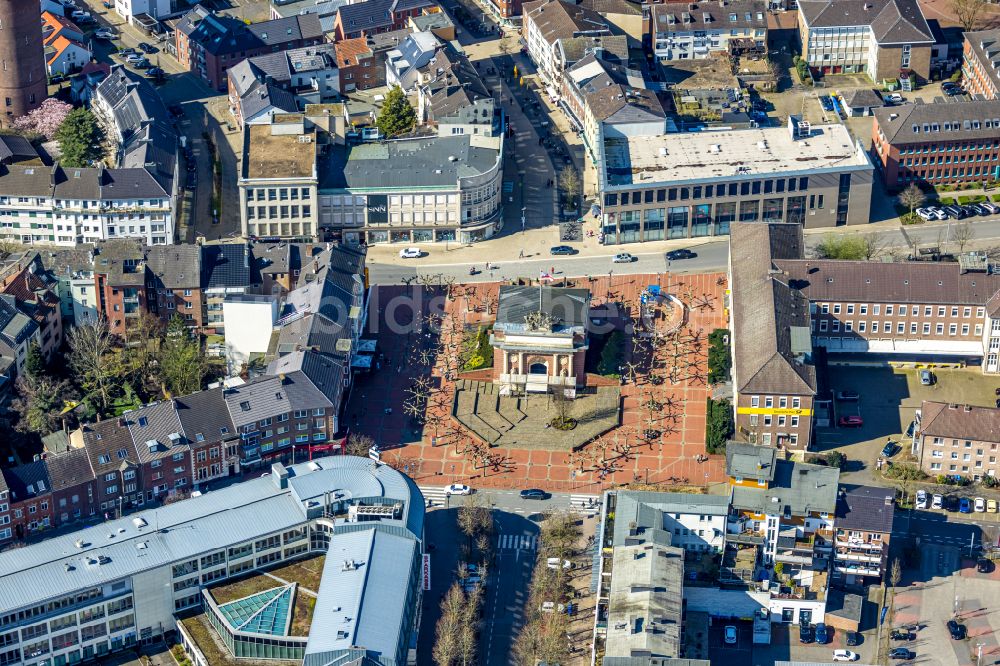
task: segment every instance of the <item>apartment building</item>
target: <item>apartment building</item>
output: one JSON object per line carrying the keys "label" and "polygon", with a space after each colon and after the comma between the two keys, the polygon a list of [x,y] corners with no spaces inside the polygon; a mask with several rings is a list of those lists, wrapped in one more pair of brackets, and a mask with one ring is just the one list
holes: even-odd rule
{"label": "apartment building", "polygon": [[[720,574],[722,581],[753,583],[768,579],[769,607],[773,621],[796,624],[823,622],[834,538],[839,469],[781,459],[774,448],[732,442],[725,447],[731,509],[726,536],[727,547]],[[774,570],[782,564],[782,572]]]}
{"label": "apartment building", "polygon": [[707,552],[721,553],[724,549],[729,503],[728,496],[694,495],[683,493],[664,493],[641,491],[620,491],[610,493],[613,510],[616,516],[615,531],[615,542],[622,542],[627,539],[660,531],[670,535],[669,544],[690,553]]}
{"label": "apartment building", "polygon": [[[425,137],[396,140],[374,145],[338,145],[306,116],[277,116],[271,125],[250,125],[245,130],[243,166],[239,186],[244,236],[263,239],[313,239],[319,228],[338,233],[348,245],[394,242],[472,242],[493,236],[499,230],[503,144],[503,136],[464,135]],[[328,146],[320,156],[316,146],[321,141]]]}
{"label": "apartment building", "polygon": [[409,28],[389,31],[338,40],[335,44],[336,58],[340,81],[340,90],[344,93],[386,86],[386,60],[389,52],[397,48],[410,34]]}
{"label": "apartment building", "polygon": [[949,478],[978,481],[987,476],[993,477],[997,476],[997,460],[1000,443],[1000,409],[930,401],[924,401],[919,411],[914,453],[919,459],[921,469],[932,476],[945,476]]}
{"label": "apartment building", "polygon": [[579,5],[573,5],[557,0],[536,0],[523,3],[522,32],[528,53],[546,83],[557,85],[567,64],[562,51],[562,41],[581,37],[593,37],[611,35],[608,22],[597,12]]}
{"label": "apartment building", "polygon": [[816,371],[811,362],[812,348],[809,337],[811,324],[809,303],[799,291],[785,281],[775,279],[777,259],[802,257],[803,243],[800,225],[787,223],[774,224],[738,223],[732,227],[730,246],[730,331],[732,331],[734,405],[736,436],[739,440],[761,445],[795,449],[808,449],[811,441],[817,383]]}
{"label": "apartment building", "polygon": [[437,128],[439,136],[450,136],[456,134],[481,134],[490,137],[500,132],[499,109],[490,89],[485,83],[467,56],[448,44],[437,50],[431,60],[419,71],[418,100],[418,118],[422,124]]}
{"label": "apartment building", "polygon": [[26,252],[14,257],[0,269],[0,294],[13,297],[17,308],[32,319],[38,327],[38,335],[37,340],[41,351],[46,360],[51,360],[53,353],[62,347],[63,339],[63,328],[62,313],[55,281],[45,272],[40,255],[34,252]]}
{"label": "apartment building", "polygon": [[439,11],[434,0],[365,0],[357,3],[343,5],[338,8],[334,23],[334,41],[339,42],[346,39],[351,39],[407,29],[410,18],[422,15],[425,10]]}
{"label": "apartment building", "polygon": [[751,51],[766,55],[767,47],[767,3],[762,0],[723,0],[719,2],[682,3],[672,2],[652,5],[650,9],[649,36],[654,56],[663,63],[675,60],[691,60],[704,59],[716,54],[737,54]]}
{"label": "apartment building", "polygon": [[52,526],[52,510],[49,479],[45,462],[40,460],[16,467],[0,470],[3,480],[1,485],[8,495],[5,502],[9,504],[7,520],[1,519],[5,526],[0,528],[0,542],[4,541],[1,535],[5,534],[14,539],[22,539],[35,534]]}
{"label": "apartment building", "polygon": [[165,326],[175,316],[179,316],[188,327],[200,330],[205,326],[205,297],[202,292],[201,273],[203,246],[195,245],[172,245],[147,247],[145,256],[146,282],[149,311],[158,317]]}
{"label": "apartment building", "polygon": [[914,77],[919,81],[929,80],[932,48],[935,38],[916,0],[802,0],[798,3],[800,40],[803,56],[813,74],[866,73],[876,83]]}
{"label": "apartment building", "polygon": [[596,164],[601,153],[600,138],[611,136],[662,136],[666,128],[666,113],[656,93],[643,87],[642,73],[624,67],[614,60],[608,59],[604,53],[589,53],[565,71],[561,84],[561,105],[579,130],[591,160]]}
{"label": "apartment building", "polygon": [[912,104],[874,109],[873,114],[873,157],[880,162],[880,173],[887,188],[900,191],[910,184],[929,186],[975,184],[1000,178],[1000,100],[972,100],[952,103]]}
{"label": "apartment building", "polygon": [[[191,656],[199,653],[196,640],[178,621],[179,612],[204,606],[206,614],[219,612],[202,591],[217,582],[310,555],[337,554],[326,559],[315,601],[315,618],[307,638],[295,644],[294,659],[326,664],[357,657],[382,666],[401,666],[417,629],[416,610],[420,602],[420,554],[423,550],[423,499],[412,481],[387,466],[374,466],[366,459],[337,456],[291,467],[274,465],[268,478],[257,478],[203,495],[104,523],[100,529],[74,532],[0,554],[0,572],[6,583],[0,591],[0,661],[6,664],[73,663],[97,659],[173,632]],[[330,635],[328,619],[336,610],[353,618],[336,640]],[[271,648],[285,637],[258,634],[255,645]],[[371,602],[384,594],[395,601],[388,606]],[[344,566],[344,558],[364,563],[363,569]]]}
{"label": "apartment building", "polygon": [[227,70],[247,58],[318,45],[326,41],[320,20],[316,14],[309,13],[247,24],[234,17],[216,14],[197,4],[177,24],[174,35],[177,57],[182,66],[197,74],[214,89],[225,92],[227,85]]}
{"label": "apartment building", "polygon": [[257,277],[251,269],[252,262],[250,247],[244,242],[203,245],[202,253],[201,288],[204,298],[203,324],[216,335],[224,331],[223,303],[228,296],[240,295],[250,293],[258,289]]}
{"label": "apartment building", "polygon": [[603,201],[602,216],[603,243],[612,244],[729,234],[733,222],[790,222],[809,228],[868,224],[874,168],[864,148],[851,138],[843,124],[812,127],[792,117],[787,128],[756,128],[642,136],[602,136],[597,184]]}
{"label": "apartment building", "polygon": [[962,86],[968,94],[981,96],[987,100],[995,100],[1000,94],[1000,30],[987,30],[964,33],[962,72]]}
{"label": "apartment building", "polygon": [[40,343],[40,329],[38,323],[18,307],[17,298],[3,293],[0,297],[0,379],[0,396],[10,390],[14,379],[21,370],[27,357],[27,353],[32,343]]}
{"label": "apartment building", "polygon": [[895,506],[894,489],[868,486],[841,486],[837,496],[836,525],[833,558],[833,576],[835,581],[851,585],[865,585],[876,584],[885,578],[886,574]]}
{"label": "apartment building", "polygon": [[191,394],[174,399],[174,406],[188,445],[191,451],[191,482],[195,489],[211,481],[237,474],[240,468],[239,434],[229,413],[222,391],[212,389]]}

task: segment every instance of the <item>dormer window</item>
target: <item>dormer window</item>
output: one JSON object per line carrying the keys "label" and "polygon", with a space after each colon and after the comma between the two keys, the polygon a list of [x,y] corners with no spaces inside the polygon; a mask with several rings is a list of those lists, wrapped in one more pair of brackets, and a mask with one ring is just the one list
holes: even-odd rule
{"label": "dormer window", "polygon": [[737,14],[733,13],[729,13],[729,21],[735,23],[737,20]]}

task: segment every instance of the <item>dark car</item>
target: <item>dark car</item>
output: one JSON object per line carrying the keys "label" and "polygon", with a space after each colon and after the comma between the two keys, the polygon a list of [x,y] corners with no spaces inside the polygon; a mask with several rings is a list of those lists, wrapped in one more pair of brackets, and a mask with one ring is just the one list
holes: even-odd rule
{"label": "dark car", "polygon": [[564,245],[551,247],[550,250],[550,255],[570,255],[575,254],[575,250],[572,247]]}
{"label": "dark car", "polygon": [[905,641],[914,640],[916,636],[912,633],[904,629],[894,629],[891,631],[890,638],[893,640],[901,641]]}
{"label": "dark car", "polygon": [[532,499],[543,500],[549,498],[550,494],[543,490],[539,489],[526,489],[519,492],[519,494],[522,499]]}
{"label": "dark car", "polygon": [[860,395],[857,391],[849,390],[845,390],[837,392],[836,397],[837,401],[857,401],[860,399]]}
{"label": "dark car", "polygon": [[852,631],[846,631],[846,645],[850,647],[857,646],[861,643],[861,636],[858,632]]}
{"label": "dark car", "polygon": [[164,76],[164,70],[158,66],[154,66],[145,71],[145,76],[158,79]]}
{"label": "dark car", "polygon": [[966,627],[954,620],[949,620],[947,623],[947,627],[950,635],[953,640],[961,640],[965,638],[966,632]]}
{"label": "dark car", "polygon": [[168,107],[168,111],[175,117],[179,117],[184,115],[184,110],[182,106],[178,104],[173,104]]}
{"label": "dark car", "polygon": [[135,49],[129,47],[118,50],[118,55],[124,58],[130,55],[136,55],[139,53]]}
{"label": "dark car", "polygon": [[154,46],[148,43],[144,42],[139,42],[137,45],[140,50],[147,54],[152,54],[158,52],[158,49]]}
{"label": "dark car", "polygon": [[829,633],[827,628],[825,624],[821,622],[815,625],[815,639],[818,644],[826,644],[829,640]]}
{"label": "dark car", "polygon": [[666,258],[669,260],[680,260],[693,258],[697,256],[697,254],[690,250],[685,248],[672,251],[666,253]]}
{"label": "dark car", "polygon": [[897,451],[897,447],[895,443],[890,441],[886,443],[886,444],[882,450],[880,456],[887,458],[892,457]]}
{"label": "dark car", "polygon": [[806,644],[807,643],[812,643],[814,640],[813,627],[807,623],[803,622],[800,626],[800,634],[799,632],[800,643]]}
{"label": "dark car", "polygon": [[993,570],[993,562],[990,560],[985,558],[981,558],[977,560],[976,568],[978,572],[983,573],[988,573]]}
{"label": "dark car", "polygon": [[900,647],[890,649],[889,654],[890,659],[912,659],[916,655],[906,648]]}

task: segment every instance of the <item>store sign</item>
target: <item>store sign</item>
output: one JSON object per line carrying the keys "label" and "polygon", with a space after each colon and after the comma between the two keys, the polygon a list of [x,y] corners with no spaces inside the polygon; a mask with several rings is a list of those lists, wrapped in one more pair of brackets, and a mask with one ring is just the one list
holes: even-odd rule
{"label": "store sign", "polygon": [[387,195],[368,195],[366,199],[367,224],[386,224],[388,221],[388,200]]}
{"label": "store sign", "polygon": [[430,554],[423,554],[422,558],[422,589],[428,592],[431,588],[431,575]]}

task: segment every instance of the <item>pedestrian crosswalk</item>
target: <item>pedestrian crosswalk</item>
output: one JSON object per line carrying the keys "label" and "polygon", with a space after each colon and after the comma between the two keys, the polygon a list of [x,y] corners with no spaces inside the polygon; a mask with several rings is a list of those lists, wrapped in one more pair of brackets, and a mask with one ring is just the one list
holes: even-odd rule
{"label": "pedestrian crosswalk", "polygon": [[501,551],[519,550],[532,551],[538,548],[538,535],[500,534],[497,539],[497,549]]}
{"label": "pedestrian crosswalk", "polygon": [[429,487],[421,486],[419,488],[424,497],[425,503],[429,501],[432,506],[439,506],[445,503],[447,498],[446,487]]}
{"label": "pedestrian crosswalk", "polygon": [[596,495],[584,495],[572,494],[570,497],[570,509],[587,513],[598,512],[600,509],[600,497]]}

